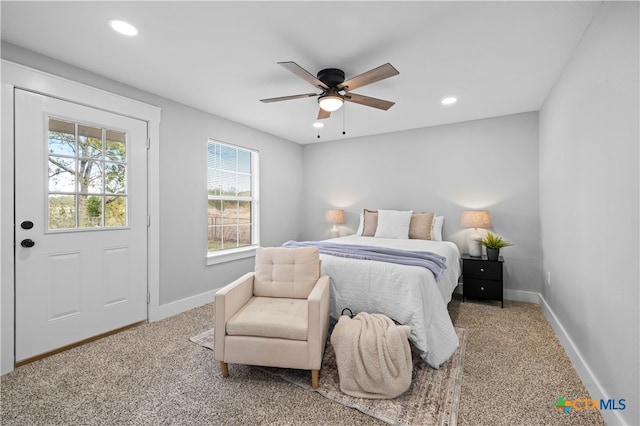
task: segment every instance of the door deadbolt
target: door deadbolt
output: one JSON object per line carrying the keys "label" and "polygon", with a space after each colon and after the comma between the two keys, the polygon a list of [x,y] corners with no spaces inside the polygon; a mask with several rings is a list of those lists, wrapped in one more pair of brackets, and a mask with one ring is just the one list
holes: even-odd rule
{"label": "door deadbolt", "polygon": [[25,239],[21,241],[21,246],[26,248],[30,248],[34,246],[35,244],[35,242],[33,240],[29,239]]}
{"label": "door deadbolt", "polygon": [[26,230],[31,229],[33,228],[34,224],[32,221],[23,221],[20,226],[21,226],[21,228]]}

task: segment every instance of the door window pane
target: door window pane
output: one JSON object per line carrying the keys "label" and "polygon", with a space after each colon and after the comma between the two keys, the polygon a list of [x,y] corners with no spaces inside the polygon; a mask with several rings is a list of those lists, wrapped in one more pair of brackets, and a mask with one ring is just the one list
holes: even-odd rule
{"label": "door window pane", "polygon": [[49,230],[82,229],[104,229],[127,226],[127,174],[126,133],[115,130],[71,122],[66,120],[49,117],[47,148],[49,153],[48,218]]}
{"label": "door window pane", "polygon": [[48,150],[49,154],[67,155],[72,157],[75,156],[76,147],[75,146],[75,127],[74,123],[53,119],[49,119],[49,129]]}
{"label": "door window pane", "polygon": [[126,191],[126,168],[124,164],[110,163],[105,163],[105,192],[109,194],[124,194]]}
{"label": "door window pane", "polygon": [[102,156],[102,148],[103,144],[102,133],[102,129],[98,128],[81,125],[78,125],[78,142],[79,156],[86,158],[98,158]]}
{"label": "door window pane", "polygon": [[79,192],[84,194],[88,193],[92,193],[96,194],[101,193],[103,188],[102,171],[101,167],[102,163],[98,161],[82,159],[79,162]]}
{"label": "door window pane", "polygon": [[49,173],[48,171],[49,189],[50,192],[60,192],[73,193],[76,191],[75,184],[76,175],[75,170],[75,159],[73,158],[58,157],[54,156],[49,156]]}
{"label": "door window pane", "polygon": [[118,196],[112,196],[106,197],[105,206],[105,226],[110,227],[121,227],[126,226],[126,205],[127,201],[126,197]]}
{"label": "door window pane", "polygon": [[109,130],[107,130],[106,135],[106,160],[110,161],[121,162],[126,162],[126,135],[125,133]]}
{"label": "door window pane", "polygon": [[94,228],[102,226],[102,197],[93,195],[91,196],[84,194],[79,194],[78,199],[79,221],[78,228]]}
{"label": "door window pane", "polygon": [[76,199],[75,195],[50,195],[48,201],[48,228],[54,230],[75,228],[76,222],[75,223],[76,215]]}

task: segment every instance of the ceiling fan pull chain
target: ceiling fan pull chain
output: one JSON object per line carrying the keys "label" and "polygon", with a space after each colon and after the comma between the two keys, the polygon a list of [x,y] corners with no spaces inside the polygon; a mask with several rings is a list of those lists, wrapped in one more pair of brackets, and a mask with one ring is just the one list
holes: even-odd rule
{"label": "ceiling fan pull chain", "polygon": [[343,108],[342,112],[343,118],[343,129],[342,134],[345,135],[346,133],[345,128],[345,124],[346,118],[345,120],[346,112],[346,105],[344,105]]}

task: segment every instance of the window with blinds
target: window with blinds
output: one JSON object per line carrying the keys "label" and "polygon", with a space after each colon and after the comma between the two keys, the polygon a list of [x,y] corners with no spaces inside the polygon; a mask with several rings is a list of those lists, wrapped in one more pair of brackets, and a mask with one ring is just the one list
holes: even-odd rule
{"label": "window with blinds", "polygon": [[207,156],[208,164],[207,184],[208,194],[208,212],[207,216],[208,244],[208,253],[219,253],[230,250],[259,245],[258,236],[258,155],[256,151],[245,149],[209,139]]}

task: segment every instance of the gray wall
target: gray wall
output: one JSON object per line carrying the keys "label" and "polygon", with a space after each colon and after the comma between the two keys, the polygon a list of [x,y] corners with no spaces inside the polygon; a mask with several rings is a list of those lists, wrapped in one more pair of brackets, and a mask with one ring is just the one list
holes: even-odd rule
{"label": "gray wall", "polygon": [[261,231],[261,245],[279,245],[287,240],[299,238],[301,210],[300,201],[302,190],[302,149],[299,145],[166,99],[139,90],[3,42],[2,47],[2,58],[37,69],[160,107],[162,111],[160,133],[160,305],[203,293],[222,286],[253,268],[253,258],[245,259],[207,267],[205,262],[207,245],[206,226],[207,203],[206,196],[206,146],[208,137],[260,151]]}
{"label": "gray wall", "polygon": [[260,194],[261,246],[279,245],[288,240],[298,238],[299,234],[301,211],[299,202],[302,191],[302,148],[298,145],[183,105],[165,101],[160,105],[162,109],[160,174],[161,200],[160,266],[161,286],[161,305],[225,285],[245,272],[253,270],[254,264],[253,257],[238,261],[209,266],[204,265],[207,244],[206,149],[208,138],[258,150],[260,154]]}
{"label": "gray wall", "polygon": [[585,34],[573,57],[540,112],[540,200],[543,271],[551,273],[551,284],[544,284],[542,294],[591,371],[596,381],[611,399],[626,398],[626,410],[619,412],[626,424],[640,424],[639,397],[639,290],[639,179],[639,62],[638,3],[606,3]]}
{"label": "gray wall", "polygon": [[538,169],[538,114],[533,112],[488,119],[304,146],[304,208],[303,239],[329,239],[331,225],[324,222],[324,210],[331,208],[344,208],[347,223],[340,227],[343,235],[355,233],[361,209],[410,209],[416,211],[432,211],[445,216],[445,239],[456,242],[464,252],[467,248],[468,230],[459,228],[462,210],[484,208],[491,212],[493,231],[516,244],[501,251],[505,258],[505,288],[512,290],[539,292],[541,287]]}

